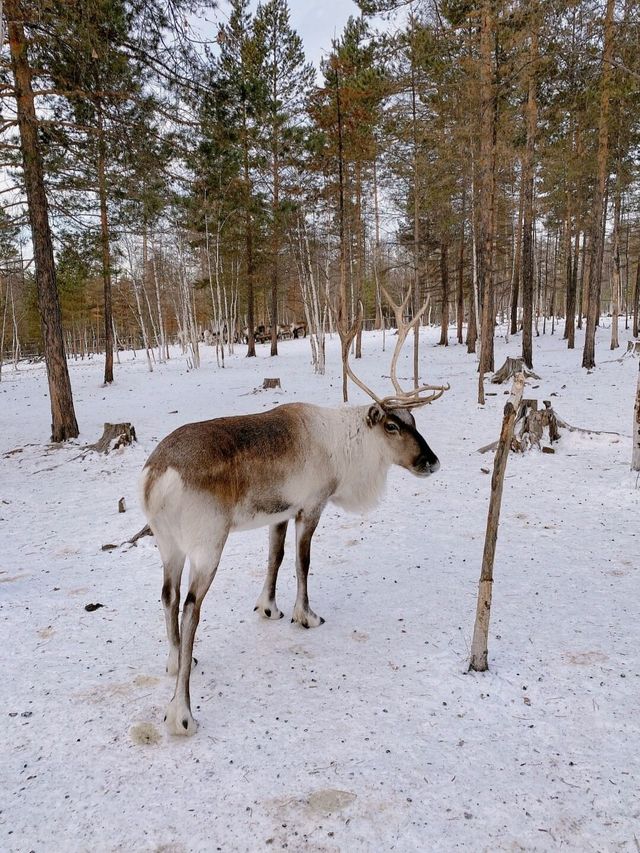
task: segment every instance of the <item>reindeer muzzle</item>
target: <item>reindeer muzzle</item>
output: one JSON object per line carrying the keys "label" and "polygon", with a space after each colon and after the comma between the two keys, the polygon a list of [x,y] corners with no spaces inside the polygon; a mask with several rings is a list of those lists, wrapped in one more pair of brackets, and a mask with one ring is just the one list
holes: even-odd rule
{"label": "reindeer muzzle", "polygon": [[426,455],[421,455],[418,459],[413,469],[413,473],[417,476],[422,477],[426,477],[438,471],[440,467],[440,463],[436,456],[427,457]]}

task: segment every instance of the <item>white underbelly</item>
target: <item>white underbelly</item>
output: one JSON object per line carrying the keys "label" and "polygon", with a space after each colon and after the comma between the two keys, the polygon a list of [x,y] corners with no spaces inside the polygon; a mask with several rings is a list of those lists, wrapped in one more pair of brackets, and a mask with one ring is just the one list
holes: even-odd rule
{"label": "white underbelly", "polygon": [[261,527],[275,525],[292,518],[298,513],[300,507],[290,507],[283,511],[277,513],[253,512],[240,507],[235,510],[232,521],[231,530],[236,531],[253,529]]}

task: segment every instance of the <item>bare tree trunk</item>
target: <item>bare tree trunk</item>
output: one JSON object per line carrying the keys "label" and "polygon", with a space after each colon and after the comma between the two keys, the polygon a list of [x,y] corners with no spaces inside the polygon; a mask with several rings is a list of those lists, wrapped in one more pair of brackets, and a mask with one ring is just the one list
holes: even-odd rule
{"label": "bare tree trunk", "polygon": [[456,317],[457,333],[457,340],[459,344],[463,343],[464,303],[464,255],[465,219],[466,185],[463,190],[462,203],[461,222],[457,276],[457,313]]}
{"label": "bare tree trunk", "polygon": [[36,283],[50,398],[52,422],[51,426],[52,440],[58,442],[79,436],[79,431],[75,413],[64,344],[60,306],[56,282],[55,268],[42,161],[38,138],[38,126],[32,86],[32,70],[29,64],[24,28],[25,12],[19,0],[4,0],[7,21],[12,70],[15,82],[15,96],[26,193],[34,254]]}
{"label": "bare tree trunk", "polygon": [[441,242],[440,249],[440,263],[442,290],[441,329],[441,335],[439,345],[448,346],[449,307],[449,289],[448,266],[448,245],[446,239]]}
{"label": "bare tree trunk", "polygon": [[[356,301],[363,301],[364,287],[364,228],[362,206],[362,167],[359,158],[355,165],[355,195],[356,201],[354,213],[355,227],[356,269],[355,285],[356,289]],[[363,324],[359,323],[356,334],[355,345],[355,358],[359,360],[362,356],[362,338]]]}
{"label": "bare tree trunk", "polygon": [[272,357],[278,355],[278,305],[280,241],[279,182],[280,177],[279,168],[279,161],[278,138],[276,132],[273,148],[273,196],[272,213],[273,223],[272,246],[271,293],[271,344],[270,353]]}
{"label": "bare tree trunk", "polygon": [[113,335],[112,291],[110,249],[110,234],[107,201],[106,174],[106,148],[103,123],[102,111],[99,104],[98,109],[98,158],[97,162],[99,206],[100,209],[102,268],[104,303],[105,355],[104,385],[111,384],[113,380],[113,352],[114,346]]}
{"label": "bare tree trunk", "polygon": [[[5,338],[6,322],[8,307],[8,286],[5,284],[4,293],[3,315],[2,326],[2,330],[0,336],[0,382],[2,378],[2,371],[4,356],[4,346]],[[2,20],[1,9],[0,12],[0,27],[2,27]]]}
{"label": "bare tree trunk", "polygon": [[634,338],[638,338],[640,331],[640,260],[639,258],[636,273],[633,302],[633,322],[632,333]]}
{"label": "bare tree trunk", "polygon": [[479,300],[477,266],[477,250],[476,207],[475,176],[472,180],[471,228],[472,247],[472,268],[471,285],[469,297],[469,322],[467,334],[467,353],[475,353],[478,334],[479,322]]}
{"label": "bare tree trunk", "polygon": [[132,273],[132,287],[136,304],[138,320],[140,327],[146,354],[149,372],[153,372],[153,365],[151,357],[148,336],[146,326],[143,315],[139,292],[139,286],[134,275]]}
{"label": "bare tree trunk", "polygon": [[572,220],[570,194],[567,192],[567,207],[565,225],[564,257],[565,267],[565,291],[566,295],[565,304],[565,324],[564,328],[563,339],[569,340],[570,330],[573,331],[575,324],[575,290],[573,290],[573,284],[574,278],[573,274],[572,233]]}
{"label": "bare tree trunk", "polygon": [[187,280],[187,275],[186,264],[184,256],[184,248],[182,240],[178,238],[178,264],[180,287],[183,332],[188,338],[189,344],[191,348],[192,362],[194,368],[198,369],[200,365],[199,340],[196,315],[192,298],[191,289]]}
{"label": "bare tree trunk", "polygon": [[[413,311],[418,312],[420,303],[420,253],[421,249],[420,204],[419,159],[416,80],[415,35],[416,21],[412,7],[410,15],[411,61],[411,87],[412,143],[413,147],[412,158],[413,199],[413,258],[414,262],[413,279]],[[414,388],[419,386],[419,345],[420,323],[415,323],[413,330],[413,374]]]}
{"label": "bare tree trunk", "polygon": [[523,314],[522,355],[525,364],[529,369],[533,369],[532,342],[533,307],[534,257],[534,162],[537,121],[536,66],[538,55],[538,43],[537,22],[534,18],[531,25],[528,74],[528,89],[526,111],[526,149],[522,167],[523,175],[524,193],[522,253],[522,292]]}
{"label": "bare tree trunk", "polygon": [[469,669],[475,671],[486,671],[488,667],[488,638],[493,582],[493,570],[505,472],[513,435],[513,431],[523,392],[525,379],[523,373],[518,373],[515,378],[510,396],[505,406],[501,432],[495,454],[489,507],[478,595]]}
{"label": "bare tree trunk", "polygon": [[377,151],[373,161],[373,190],[374,208],[375,238],[373,254],[373,270],[375,286],[375,313],[374,330],[382,329],[383,323],[382,302],[380,289],[379,272],[380,238],[380,221],[378,192],[377,171]]}
{"label": "bare tree trunk", "polygon": [[568,289],[567,304],[567,319],[566,317],[567,345],[568,349],[575,349],[575,343],[576,316],[577,300],[577,280],[579,253],[580,232],[578,231],[575,235],[573,246],[573,258],[572,262],[567,261],[567,270],[571,269],[571,278],[567,285]]}
{"label": "bare tree trunk", "polygon": [[577,325],[577,329],[581,330],[583,326],[583,316],[586,316],[587,304],[588,306],[587,291],[588,289],[584,287],[585,281],[585,276],[587,253],[587,230],[583,232],[581,253],[580,272],[579,284],[577,302],[578,310]]}
{"label": "bare tree trunk", "polygon": [[[21,348],[15,303],[13,282],[10,281],[11,314],[12,316],[12,361],[15,370],[18,370],[18,364],[21,357]],[[24,284],[24,267],[22,268],[23,278],[23,286]]]}
{"label": "bare tree trunk", "polygon": [[243,164],[244,173],[245,235],[247,301],[247,357],[256,357],[254,332],[255,334],[254,267],[253,244],[253,225],[251,209],[251,190],[248,143],[247,138],[247,117],[245,114],[244,121]]}
{"label": "bare tree trunk", "polygon": [[525,193],[525,189],[524,176],[521,171],[518,213],[518,217],[516,227],[516,235],[512,275],[511,292],[510,321],[510,334],[515,335],[518,330],[518,305],[520,294],[521,263],[522,247],[523,221]]}
{"label": "bare tree trunk", "polygon": [[326,310],[322,310],[320,294],[314,275],[308,236],[303,218],[298,221],[297,234],[298,251],[296,257],[299,267],[299,279],[306,321],[308,328],[314,371],[323,376],[325,372],[325,332]]}
{"label": "bare tree trunk", "polygon": [[603,253],[604,233],[605,196],[608,173],[608,160],[609,148],[608,129],[613,49],[613,18],[616,0],[607,0],[604,27],[604,39],[602,79],[600,102],[597,163],[598,171],[593,201],[592,216],[591,255],[588,288],[589,299],[582,367],[589,369],[595,367],[595,336],[599,307],[601,260]]}
{"label": "bare tree trunk", "polygon": [[493,240],[493,227],[495,195],[495,152],[497,95],[495,88],[493,61],[495,42],[495,19],[491,0],[483,0],[481,11],[480,42],[480,144],[478,181],[479,229],[477,248],[478,286],[482,311],[480,361],[479,367],[478,402],[484,404],[484,374],[493,369],[493,343],[495,318],[494,309]]}
{"label": "bare tree trunk", "polygon": [[620,164],[618,164],[618,174],[615,199],[614,204],[614,220],[612,238],[611,292],[612,313],[610,350],[619,348],[619,332],[618,328],[620,308],[620,255],[619,238],[621,203],[620,183],[619,178]]}
{"label": "bare tree trunk", "polygon": [[345,211],[345,170],[343,140],[343,122],[339,73],[336,68],[335,75],[336,103],[336,114],[338,130],[338,155],[339,199],[339,246],[340,268],[339,297],[336,315],[338,333],[340,338],[343,373],[342,389],[344,402],[348,402],[348,381],[347,366],[349,349],[357,331],[359,324],[356,320],[350,325],[348,313],[347,290]]}
{"label": "bare tree trunk", "polygon": [[158,316],[158,328],[159,332],[158,353],[158,359],[161,364],[168,358],[168,347],[166,338],[161,298],[159,280],[156,266],[155,251],[152,244],[151,261],[151,266],[156,302],[156,309]]}

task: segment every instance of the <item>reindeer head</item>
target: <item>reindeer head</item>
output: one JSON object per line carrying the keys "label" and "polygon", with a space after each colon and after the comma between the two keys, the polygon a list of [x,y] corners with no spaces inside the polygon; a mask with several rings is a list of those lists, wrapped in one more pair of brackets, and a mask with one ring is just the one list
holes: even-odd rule
{"label": "reindeer head", "polygon": [[385,443],[389,460],[393,463],[410,471],[417,476],[424,477],[436,472],[440,466],[439,460],[417,429],[414,417],[407,408],[388,408],[379,403],[374,403],[369,409],[367,415],[367,424],[370,428],[379,430],[381,436]]}
{"label": "reindeer head", "polygon": [[[354,374],[347,360],[346,365],[347,373],[354,383],[368,394],[376,402],[368,409],[367,424],[370,428],[380,430],[384,438],[391,462],[409,470],[417,476],[428,476],[438,470],[440,462],[416,427],[415,420],[410,410],[428,404],[439,398],[450,386],[421,385],[409,390],[403,389],[397,377],[397,363],[400,352],[409,332],[420,320],[429,303],[429,297],[410,322],[405,322],[403,316],[411,295],[410,287],[401,304],[395,303],[383,287],[384,295],[394,310],[398,332],[398,336],[391,363],[391,378],[395,391],[394,395],[380,398]],[[362,319],[362,304],[360,304],[360,323]]]}

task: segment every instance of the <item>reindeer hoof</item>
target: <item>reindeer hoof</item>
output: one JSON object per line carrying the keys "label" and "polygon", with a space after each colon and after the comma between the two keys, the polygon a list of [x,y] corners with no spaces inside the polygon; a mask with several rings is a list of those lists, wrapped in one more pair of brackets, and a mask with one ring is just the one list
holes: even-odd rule
{"label": "reindeer hoof", "polygon": [[291,621],[299,624],[305,628],[311,628],[318,627],[325,622],[324,618],[320,617],[311,610],[310,609],[306,610],[296,607],[294,609],[293,616]]}
{"label": "reindeer hoof", "polygon": [[168,729],[171,734],[185,736],[191,736],[195,734],[197,730],[197,724],[188,708],[184,706],[179,707],[173,698],[169,705],[164,719]]}
{"label": "reindeer hoof", "polygon": [[254,612],[257,611],[265,618],[272,620],[278,620],[282,618],[284,614],[280,611],[275,602],[275,600],[263,600],[261,596],[254,608]]}

